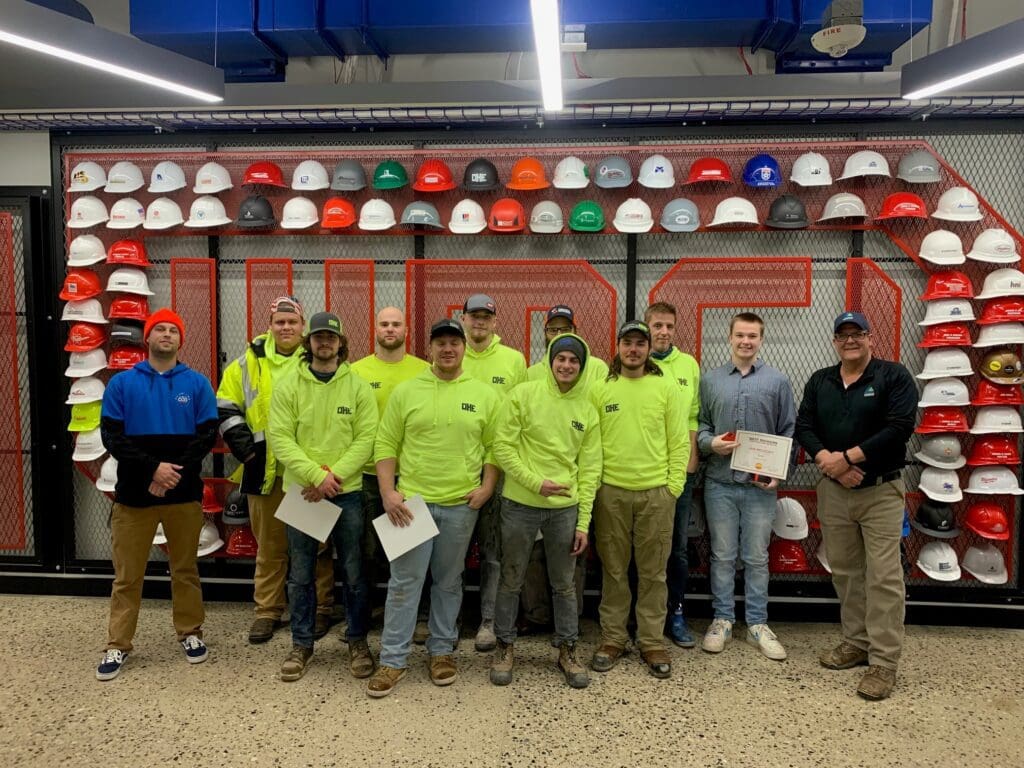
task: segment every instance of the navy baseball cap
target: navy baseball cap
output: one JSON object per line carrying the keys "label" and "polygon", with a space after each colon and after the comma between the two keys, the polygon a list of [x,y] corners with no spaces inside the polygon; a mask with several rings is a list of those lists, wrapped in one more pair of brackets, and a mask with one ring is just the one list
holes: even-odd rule
{"label": "navy baseball cap", "polygon": [[867,319],[861,312],[847,311],[836,317],[834,321],[834,332],[838,332],[839,328],[844,324],[855,324],[864,331],[869,331],[870,327]]}
{"label": "navy baseball cap", "polygon": [[453,335],[465,340],[465,332],[461,323],[449,318],[438,321],[432,325],[430,332],[430,339],[432,340],[440,336],[447,335]]}
{"label": "navy baseball cap", "polygon": [[574,312],[570,307],[563,305],[557,305],[550,308],[547,312],[545,324],[558,317],[565,318],[574,325]]}

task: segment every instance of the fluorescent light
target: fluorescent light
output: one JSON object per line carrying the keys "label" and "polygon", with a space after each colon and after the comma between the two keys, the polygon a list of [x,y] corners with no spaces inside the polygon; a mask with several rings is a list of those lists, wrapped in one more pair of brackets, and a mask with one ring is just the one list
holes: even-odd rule
{"label": "fluorescent light", "polygon": [[216,103],[224,101],[222,97],[168,80],[114,64],[109,62],[8,32],[0,28],[0,41],[8,43],[98,70],[194,98],[207,103]]}
{"label": "fluorescent light", "polygon": [[927,98],[936,94],[943,92],[1024,64],[1024,52],[1020,53],[968,71],[961,75],[945,79],[903,95],[903,99],[912,100]]}
{"label": "fluorescent light", "polygon": [[531,11],[544,111],[560,111],[563,107],[560,38],[560,14],[557,0],[531,0]]}

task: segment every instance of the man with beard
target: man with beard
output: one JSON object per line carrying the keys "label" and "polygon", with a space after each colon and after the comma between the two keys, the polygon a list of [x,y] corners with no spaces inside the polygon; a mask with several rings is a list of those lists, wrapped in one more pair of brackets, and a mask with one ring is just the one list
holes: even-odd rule
{"label": "man with beard", "polygon": [[602,484],[597,493],[595,512],[595,535],[603,573],[600,619],[602,640],[591,661],[594,671],[608,672],[625,652],[629,640],[627,623],[632,595],[629,582],[629,566],[634,554],[638,580],[636,607],[637,632],[636,643],[651,674],[660,679],[671,676],[671,661],[663,641],[667,602],[666,567],[671,545],[675,503],[683,488],[690,447],[687,425],[688,410],[677,382],[664,376],[661,368],[650,360],[651,332],[645,322],[628,321],[618,331],[618,350],[606,381],[591,386],[590,395],[600,418],[603,454]]}

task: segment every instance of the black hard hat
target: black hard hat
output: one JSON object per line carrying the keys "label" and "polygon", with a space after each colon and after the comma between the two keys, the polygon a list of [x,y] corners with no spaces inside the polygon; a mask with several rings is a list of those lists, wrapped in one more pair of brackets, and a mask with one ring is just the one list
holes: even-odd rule
{"label": "black hard hat", "polygon": [[488,160],[480,158],[469,163],[465,168],[463,186],[466,190],[484,191],[496,189],[499,185],[498,173],[495,165]]}
{"label": "black hard hat", "polygon": [[255,195],[247,198],[241,203],[236,223],[238,227],[253,228],[261,228],[272,227],[276,225],[273,209],[268,200],[261,196]]}
{"label": "black hard hat", "polygon": [[144,346],[143,331],[142,325],[137,323],[125,322],[115,322],[111,327],[110,336],[110,343],[112,348],[116,348],[127,345]]}
{"label": "black hard hat", "polygon": [[244,525],[249,523],[249,513],[247,500],[247,496],[235,488],[226,496],[222,517],[224,524],[237,525]]}
{"label": "black hard hat", "polygon": [[950,504],[945,502],[938,502],[927,499],[922,501],[915,515],[911,521],[911,525],[916,529],[932,537],[945,539],[957,537],[960,532],[956,525],[955,514]]}
{"label": "black hard hat", "polygon": [[781,195],[772,202],[768,217],[765,223],[768,227],[786,229],[798,229],[807,227],[809,222],[804,204],[800,199],[791,195]]}

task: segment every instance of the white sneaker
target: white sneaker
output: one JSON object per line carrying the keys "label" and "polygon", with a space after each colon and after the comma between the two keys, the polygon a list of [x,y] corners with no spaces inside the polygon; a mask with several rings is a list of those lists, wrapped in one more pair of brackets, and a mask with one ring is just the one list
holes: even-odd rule
{"label": "white sneaker", "polygon": [[749,644],[757,648],[769,659],[781,661],[787,659],[787,652],[777,638],[773,631],[765,624],[748,626],[746,639]]}
{"label": "white sneaker", "polygon": [[725,642],[731,639],[733,622],[725,619],[714,619],[702,640],[702,649],[707,652],[712,653],[719,653],[724,650]]}

